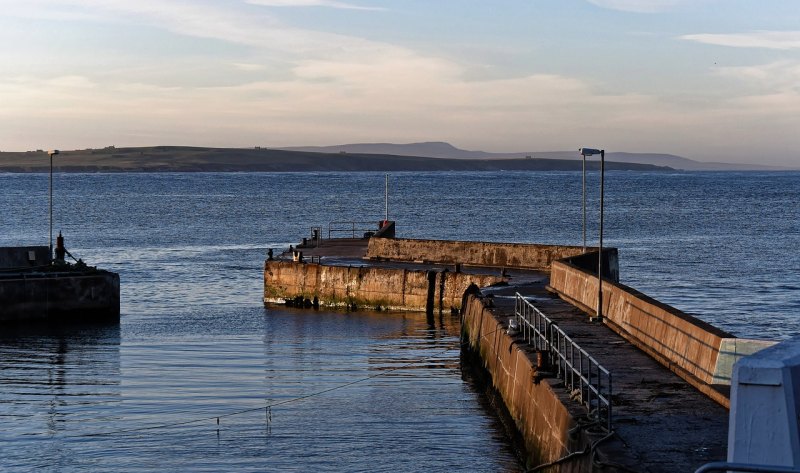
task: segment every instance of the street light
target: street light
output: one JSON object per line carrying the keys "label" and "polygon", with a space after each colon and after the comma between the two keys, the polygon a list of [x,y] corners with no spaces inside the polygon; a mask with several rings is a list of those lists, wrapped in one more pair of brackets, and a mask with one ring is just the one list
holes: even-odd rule
{"label": "street light", "polygon": [[601,159],[600,174],[600,213],[599,236],[598,267],[598,302],[596,314],[597,321],[603,322],[603,314],[602,310],[603,304],[602,281],[602,275],[603,259],[602,255],[603,247],[603,232],[604,210],[604,150],[600,150],[591,148],[580,148],[579,151],[583,157],[584,165],[584,173],[583,184],[584,188],[583,207],[583,214],[584,224],[583,228],[584,236],[584,252],[585,250],[585,231],[585,211],[585,160],[586,156],[591,156],[596,154],[600,154]]}
{"label": "street light", "polygon": [[385,217],[384,222],[388,224],[389,210],[389,173],[385,174]]}
{"label": "street light", "polygon": [[581,148],[582,162],[582,249],[585,254],[586,251],[586,155]]}
{"label": "street light", "polygon": [[49,187],[49,239],[50,255],[50,259],[51,265],[53,260],[53,155],[57,155],[60,154],[59,150],[55,149],[47,152],[49,156],[50,160]]}

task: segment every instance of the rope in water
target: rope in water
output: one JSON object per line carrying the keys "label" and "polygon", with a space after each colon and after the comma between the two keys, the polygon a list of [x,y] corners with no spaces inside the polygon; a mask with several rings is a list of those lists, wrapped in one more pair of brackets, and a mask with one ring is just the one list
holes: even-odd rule
{"label": "rope in water", "polygon": [[205,422],[214,421],[219,425],[219,419],[230,417],[252,412],[264,410],[268,419],[271,419],[271,408],[301,401],[371,380],[414,365],[439,357],[459,346],[456,342],[444,350],[434,354],[382,372],[339,385],[304,395],[252,408],[244,409],[223,414],[187,420],[133,428],[110,431],[64,436],[68,438],[76,438],[99,437],[133,433],[177,427]]}

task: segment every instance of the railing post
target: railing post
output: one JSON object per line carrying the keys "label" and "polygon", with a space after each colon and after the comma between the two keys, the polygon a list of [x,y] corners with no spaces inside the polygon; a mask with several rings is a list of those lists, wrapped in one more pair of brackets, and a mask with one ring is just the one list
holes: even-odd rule
{"label": "railing post", "polygon": [[574,345],[570,343],[569,347],[570,349],[570,357],[571,371],[570,375],[571,383],[571,388],[574,392],[575,386],[575,366],[574,349]]}
{"label": "railing post", "polygon": [[[515,316],[518,323],[523,325],[522,334],[529,346],[533,346],[545,356],[550,367],[570,391],[580,393],[582,403],[592,418],[602,425],[604,419],[606,428],[610,433],[612,410],[611,404],[612,388],[611,374],[570,338],[537,308],[516,292],[515,309]],[[607,377],[607,382],[602,381],[604,373]]]}
{"label": "railing post", "polygon": [[[590,412],[591,410],[591,394],[589,388],[589,383],[590,373],[585,380],[583,375],[584,369],[583,363],[584,357],[583,351],[579,349],[580,367],[579,374],[580,389],[583,402],[587,403]],[[590,372],[590,365],[587,365],[587,372],[591,373]]]}
{"label": "railing post", "polygon": [[613,391],[612,384],[612,376],[610,372],[608,374],[608,385],[607,408],[607,428],[608,432],[611,432],[612,404],[612,395]]}

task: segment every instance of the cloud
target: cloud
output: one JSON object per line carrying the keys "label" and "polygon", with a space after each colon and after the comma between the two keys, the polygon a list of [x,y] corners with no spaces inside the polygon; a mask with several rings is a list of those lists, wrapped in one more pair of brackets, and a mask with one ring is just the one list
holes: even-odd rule
{"label": "cloud", "polygon": [[139,26],[150,26],[184,36],[212,39],[274,51],[284,51],[297,55],[316,52],[323,55],[332,50],[344,48],[352,49],[367,46],[368,42],[351,36],[328,33],[295,27],[286,24],[266,9],[248,8],[243,2],[238,8],[231,8],[221,5],[180,0],[138,0],[134,2],[126,0],[30,0],[26,2],[8,2],[0,0],[0,6],[4,6],[4,14],[17,17],[70,20],[81,19],[91,19],[97,22],[126,23]]}
{"label": "cloud", "polygon": [[796,91],[800,92],[800,62],[796,61],[785,60],[760,65],[729,67],[720,67],[715,69],[715,72],[722,77],[732,78],[771,92],[778,91]]}
{"label": "cloud", "polygon": [[240,70],[250,72],[265,70],[268,68],[264,64],[244,63],[232,63],[232,66]]}
{"label": "cloud", "polygon": [[[0,123],[6,148],[48,147],[77,148],[106,144],[127,145],[177,144],[223,146],[276,146],[371,141],[450,141],[463,147],[503,151],[576,148],[576,141],[598,143],[607,149],[647,149],[692,154],[692,150],[707,149],[712,142],[750,149],[780,145],[800,148],[794,129],[800,129],[797,65],[789,62],[746,68],[719,68],[715,73],[747,84],[746,92],[703,99],[702,103],[682,103],[640,94],[598,92],[609,85],[592,83],[593,78],[541,73],[500,78],[475,75],[462,63],[397,45],[352,36],[305,29],[283,23],[273,10],[241,2],[221,3],[183,0],[33,0],[7,3],[4,14],[51,17],[63,12],[68,18],[161,29],[174,34],[226,42],[226,55],[205,54],[201,47],[185,55],[134,62],[121,74],[104,56],[96,59],[103,67],[58,68],[50,80],[9,67],[0,76]],[[678,5],[678,1],[646,2],[594,2],[642,11]],[[158,68],[167,70],[170,80],[159,80]],[[291,3],[296,5],[331,3],[311,0]],[[785,131],[782,140],[774,135]]]}
{"label": "cloud", "polygon": [[681,39],[707,44],[739,48],[761,48],[783,50],[800,49],[800,31],[754,31],[754,32],[734,34],[693,34],[681,36]]}
{"label": "cloud", "polygon": [[363,10],[385,10],[382,8],[361,6],[348,3],[330,0],[246,0],[249,4],[272,7],[324,7],[340,9]]}
{"label": "cloud", "polygon": [[587,0],[588,2],[603,8],[640,13],[656,13],[668,10],[682,4],[688,4],[694,0]]}
{"label": "cloud", "polygon": [[[57,77],[47,80],[26,77],[13,81],[0,81],[0,100],[5,104],[0,113],[0,122],[10,135],[41,133],[29,142],[55,141],[62,148],[94,146],[99,136],[116,145],[166,143],[237,146],[262,145],[322,144],[349,141],[393,141],[446,140],[493,149],[526,147],[519,144],[538,140],[545,148],[561,149],[559,142],[570,130],[611,121],[625,123],[624,117],[642,108],[651,109],[652,98],[637,95],[609,96],[595,95],[586,83],[570,77],[542,74],[501,80],[467,81],[459,67],[435,59],[395,55],[374,58],[368,63],[313,60],[297,65],[292,80],[259,81],[233,86],[203,87],[156,87],[138,83],[106,84],[79,77]],[[19,126],[34,122],[42,123],[41,127]]]}
{"label": "cloud", "polygon": [[[41,147],[82,148],[108,144],[123,145],[181,144],[204,146],[285,146],[367,141],[450,141],[462,147],[499,151],[558,150],[577,146],[575,141],[599,143],[606,149],[642,149],[671,152],[697,158],[732,159],[740,152],[779,153],[779,147],[800,147],[793,129],[800,127],[800,94],[788,89],[767,91],[690,105],[637,94],[602,94],[587,79],[548,74],[489,80],[466,80],[463,68],[443,60],[396,53],[346,62],[324,59],[303,60],[294,67],[290,78],[254,81],[237,85],[206,87],[187,86],[161,87],[136,82],[112,84],[78,76],[46,78],[24,77],[0,81],[0,124],[8,137],[6,148],[14,147],[14,142],[32,143],[19,148]],[[749,69],[726,69],[718,72],[744,81],[775,71],[798,72],[788,63]],[[698,154],[716,145],[720,155]]]}

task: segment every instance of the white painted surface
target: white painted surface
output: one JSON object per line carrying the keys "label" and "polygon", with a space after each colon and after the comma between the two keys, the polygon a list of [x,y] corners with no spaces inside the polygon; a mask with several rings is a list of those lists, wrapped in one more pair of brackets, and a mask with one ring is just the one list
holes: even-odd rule
{"label": "white painted surface", "polygon": [[734,364],[743,357],[751,355],[776,344],[777,341],[734,338],[727,338],[722,340],[713,378],[712,383],[715,384],[730,385]]}
{"label": "white painted surface", "polygon": [[800,336],[762,350],[755,354],[741,359],[734,367],[732,383],[728,449],[728,462],[734,462],[780,466],[800,467],[800,368]]}

